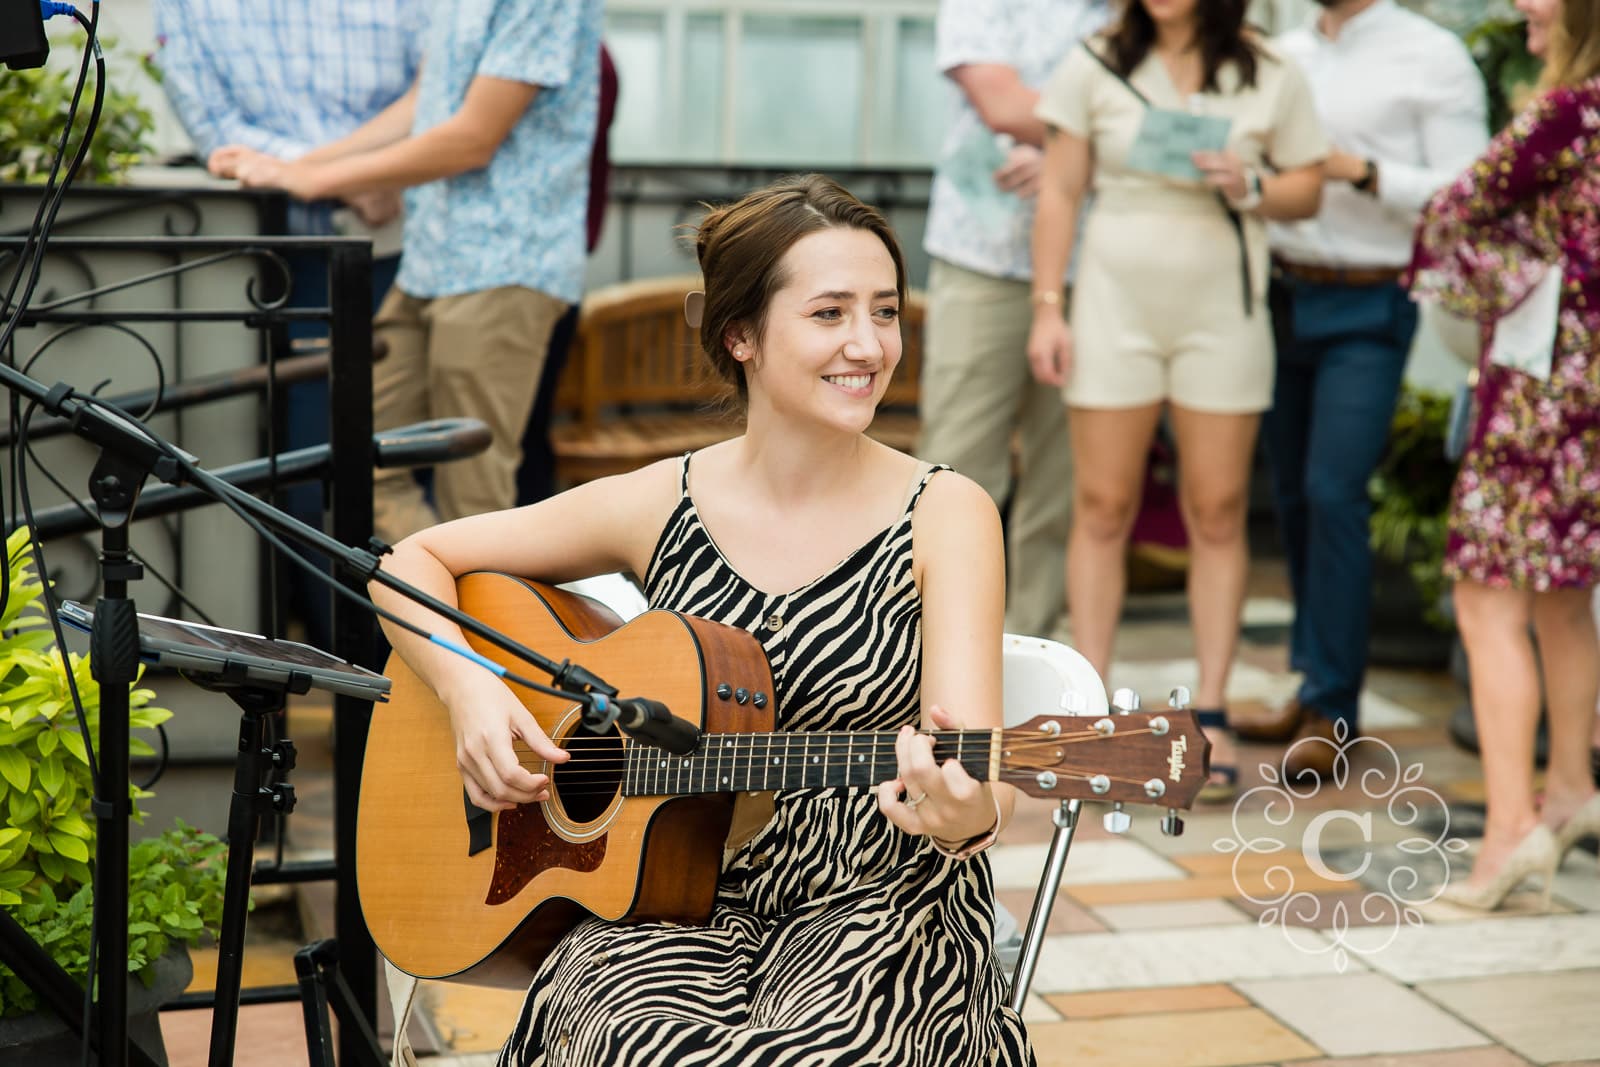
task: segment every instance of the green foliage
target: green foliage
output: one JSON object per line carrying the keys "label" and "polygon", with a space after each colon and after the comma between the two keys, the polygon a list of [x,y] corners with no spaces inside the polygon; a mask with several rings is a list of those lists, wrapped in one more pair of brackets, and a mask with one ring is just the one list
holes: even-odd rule
{"label": "green foliage", "polygon": [[1450,404],[1449,397],[1405,385],[1394,416],[1386,452],[1368,487],[1374,507],[1371,523],[1371,544],[1381,558],[1406,565],[1426,605],[1428,621],[1445,630],[1451,626],[1440,609],[1446,589],[1442,568],[1447,532],[1447,514],[1456,467],[1444,457],[1444,444]]}
{"label": "green foliage", "polygon": [[[16,905],[46,882],[68,892],[89,882],[94,840],[93,822],[87,815],[94,788],[86,747],[77,721],[66,673],[70,669],[80,695],[91,737],[98,738],[100,691],[87,659],[73,654],[64,661],[59,650],[49,646],[52,638],[38,603],[44,587],[35,574],[25,529],[19,528],[7,541],[11,596],[0,622],[6,633],[0,641],[0,805],[6,829],[0,831],[0,905]],[[140,688],[130,693],[130,725],[150,729],[172,717],[169,710],[149,706],[154,692]],[[154,752],[146,740],[134,735],[129,746],[136,756]],[[130,789],[134,801],[148,794]]]}
{"label": "green foliage", "polygon": [[[40,69],[16,71],[0,68],[0,182],[43,183],[48,177],[77,80],[79,65],[75,58],[70,64],[60,61],[59,54],[80,55],[81,36],[52,41],[53,60]],[[154,124],[151,112],[141,104],[137,95],[108,84],[98,126],[77,180],[104,183],[113,182],[151,150],[149,138]],[[75,121],[67,159],[77,151],[91,111],[94,73],[92,65]],[[102,45],[109,55],[113,43],[102,36]]]}
{"label": "green foliage", "polygon": [[[18,529],[7,541],[11,595],[0,619],[0,810],[5,816],[0,835],[0,903],[70,973],[80,978],[86,971],[91,917],[91,868],[97,831],[90,815],[94,784],[67,681],[68,669],[77,684],[91,736],[98,739],[100,692],[86,657],[63,657],[50,645],[52,637],[38,603],[44,588],[33,567],[26,529]],[[130,970],[149,983],[153,962],[172,941],[191,942],[218,924],[224,875],[222,841],[181,824],[159,837],[138,843],[130,851]],[[0,965],[0,1016],[23,1013],[35,1007],[32,996],[10,970]],[[147,730],[172,717],[170,711],[151,706],[152,691],[136,688],[130,692],[130,725]],[[134,754],[152,754],[150,743],[136,736],[129,741]],[[135,816],[139,818],[137,799],[151,795],[130,786]]]}
{"label": "green foliage", "polygon": [[[226,847],[223,841],[180,822],[158,837],[135,843],[130,849],[129,942],[129,970],[148,986],[154,981],[154,963],[174,942],[191,943],[207,933],[214,935],[220,923]],[[37,942],[80,984],[86,976],[91,938],[92,892],[85,884],[63,899],[46,883],[26,904],[8,909]],[[0,964],[0,1017],[25,1013],[38,1007],[35,996],[12,971]]]}
{"label": "green foliage", "polygon": [[1542,69],[1542,62],[1527,51],[1525,21],[1519,17],[1503,16],[1486,17],[1466,33],[1465,39],[1484,76],[1489,100],[1491,129],[1500,130],[1509,122],[1522,96],[1537,83]]}

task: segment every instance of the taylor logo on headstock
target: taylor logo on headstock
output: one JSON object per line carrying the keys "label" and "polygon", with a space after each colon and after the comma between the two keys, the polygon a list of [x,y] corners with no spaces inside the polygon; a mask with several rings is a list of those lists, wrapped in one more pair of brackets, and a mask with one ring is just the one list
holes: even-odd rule
{"label": "taylor logo on headstock", "polygon": [[1181,781],[1183,772],[1186,768],[1185,756],[1188,746],[1186,736],[1181,736],[1170,742],[1171,750],[1168,760],[1169,777],[1173,781]]}

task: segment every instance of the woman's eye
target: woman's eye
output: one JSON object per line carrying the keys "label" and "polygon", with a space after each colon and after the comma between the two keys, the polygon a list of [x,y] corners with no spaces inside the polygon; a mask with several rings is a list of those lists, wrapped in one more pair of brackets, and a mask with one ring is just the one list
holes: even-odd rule
{"label": "woman's eye", "polygon": [[877,315],[885,321],[892,321],[898,318],[900,309],[892,307],[878,308]]}
{"label": "woman's eye", "polygon": [[830,321],[837,320],[841,315],[839,308],[825,308],[814,313],[813,317],[821,318]]}

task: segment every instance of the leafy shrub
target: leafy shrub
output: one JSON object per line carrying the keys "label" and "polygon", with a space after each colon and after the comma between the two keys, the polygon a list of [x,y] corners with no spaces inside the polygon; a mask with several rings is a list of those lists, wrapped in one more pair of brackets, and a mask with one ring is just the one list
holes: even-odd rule
{"label": "leafy shrub", "polygon": [[[7,541],[11,596],[0,618],[0,805],[6,820],[0,832],[0,904],[72,975],[81,980],[87,969],[92,901],[90,860],[94,853],[96,827],[89,813],[95,787],[67,681],[69,668],[78,687],[91,736],[98,738],[100,690],[85,656],[61,657],[38,603],[44,588],[34,571],[25,528],[17,530]],[[182,824],[130,848],[129,969],[148,984],[153,978],[153,963],[173,941],[191,942],[216,927],[220,918],[225,846],[218,838]],[[36,1005],[32,994],[9,969],[0,964],[0,1016],[25,1013]],[[150,729],[172,717],[170,711],[149,705],[154,692],[135,688],[130,695],[130,725]],[[129,747],[134,754],[152,754],[150,743],[133,736]],[[135,818],[140,818],[136,801],[151,794],[130,786]]]}
{"label": "leafy shrub", "polygon": [[[58,147],[79,71],[79,61],[61,62],[59,54],[81,55],[82,36],[52,41],[53,60],[42,68],[18,71],[0,68],[0,182],[45,183]],[[77,180],[102,183],[116,182],[121,173],[151,152],[150,136],[155,122],[134,92],[117,88],[115,77],[109,79],[98,126]],[[94,88],[92,67],[81,98],[67,159],[77,150],[90,115]],[[102,46],[109,54],[114,44],[102,35]]]}

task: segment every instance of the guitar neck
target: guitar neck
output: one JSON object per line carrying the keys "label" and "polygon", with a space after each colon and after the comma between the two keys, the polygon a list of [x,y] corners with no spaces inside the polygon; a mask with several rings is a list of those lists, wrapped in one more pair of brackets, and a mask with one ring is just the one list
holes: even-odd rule
{"label": "guitar neck", "polygon": [[[710,734],[703,736],[699,750],[683,757],[643,744],[629,744],[622,794],[637,796],[828,788],[872,788],[897,776],[896,732],[796,732],[749,734]],[[1000,730],[932,731],[935,758],[941,761],[954,757],[973,778],[984,782],[998,776]]]}

